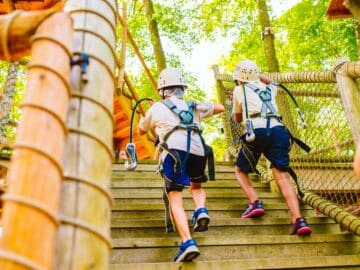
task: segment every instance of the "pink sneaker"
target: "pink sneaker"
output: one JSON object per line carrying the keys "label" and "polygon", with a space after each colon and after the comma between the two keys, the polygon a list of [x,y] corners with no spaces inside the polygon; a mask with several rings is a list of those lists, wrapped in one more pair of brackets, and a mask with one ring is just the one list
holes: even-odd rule
{"label": "pink sneaker", "polygon": [[263,216],[265,214],[265,210],[264,210],[262,201],[261,200],[257,200],[252,203],[249,203],[247,208],[243,213],[241,216],[243,218],[251,218]]}

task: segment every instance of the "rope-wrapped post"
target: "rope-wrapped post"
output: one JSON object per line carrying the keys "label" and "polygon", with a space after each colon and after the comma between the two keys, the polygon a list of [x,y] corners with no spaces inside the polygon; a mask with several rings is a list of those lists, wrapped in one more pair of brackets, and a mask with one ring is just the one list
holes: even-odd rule
{"label": "rope-wrapped post", "polygon": [[312,193],[313,192],[304,191],[304,196],[302,199],[303,201],[315,209],[316,209],[330,218],[334,220],[338,223],[342,225],[342,227],[359,236],[360,236],[360,218],[354,216],[345,210],[341,208],[329,201],[316,194]]}
{"label": "rope-wrapped post", "polygon": [[61,207],[61,224],[58,234],[55,269],[109,269],[112,247],[110,235],[110,221],[111,209],[113,201],[108,188],[111,180],[113,157],[112,137],[113,131],[113,97],[117,82],[114,74],[117,63],[115,51],[116,37],[115,26],[117,13],[116,0],[92,1],[80,0],[68,0],[64,9],[70,12],[73,19],[75,32],[73,48],[75,56],[73,60],[72,79],[72,95],[68,118],[69,133],[65,149],[64,172],[64,182],[62,186]]}
{"label": "rope-wrapped post", "polygon": [[[47,12],[27,12],[11,14],[7,16],[11,22],[7,23],[7,30],[2,29],[9,39],[1,40],[2,46],[0,53],[1,57],[14,60],[28,51],[25,44],[31,45],[31,51],[32,59],[29,65],[25,99],[22,105],[22,118],[17,130],[17,136],[12,157],[7,176],[8,187],[7,192],[2,198],[5,202],[2,222],[3,226],[3,235],[0,242],[0,269],[52,269],[55,247],[56,232],[59,224],[58,215],[60,191],[62,178],[62,161],[67,130],[65,122],[70,98],[70,62],[73,27],[70,16],[64,13]],[[34,21],[29,19],[35,14]]]}
{"label": "rope-wrapped post", "polygon": [[226,143],[227,147],[227,151],[229,155],[235,158],[236,158],[237,150],[235,146],[234,145],[234,138],[235,134],[232,134],[231,123],[230,124],[231,119],[228,118],[231,117],[232,112],[228,112],[229,105],[226,98],[225,92],[225,88],[223,82],[224,81],[228,82],[232,82],[234,81],[232,76],[228,75],[220,74],[219,68],[217,65],[213,65],[213,70],[216,82],[216,87],[218,99],[221,104],[226,108],[227,112],[221,116],[223,121],[225,136]]}
{"label": "rope-wrapped post", "polygon": [[360,62],[349,62],[349,59],[345,57],[338,59],[335,63],[334,71],[336,72],[336,78],[340,93],[340,97],[352,132],[354,141],[355,143],[359,142],[360,136],[360,91],[355,82],[354,79],[360,77]]}

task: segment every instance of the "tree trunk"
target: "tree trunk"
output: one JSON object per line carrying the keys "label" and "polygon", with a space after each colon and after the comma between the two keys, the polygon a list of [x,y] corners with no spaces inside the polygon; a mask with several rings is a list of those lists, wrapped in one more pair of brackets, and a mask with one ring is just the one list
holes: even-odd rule
{"label": "tree trunk", "polygon": [[358,52],[357,55],[358,53],[358,59],[360,59],[360,21],[358,21],[355,23],[355,27],[354,28],[356,36],[356,40]]}
{"label": "tree trunk", "polygon": [[18,63],[15,63],[11,64],[8,71],[8,75],[4,86],[4,90],[0,103],[0,144],[6,141],[6,131],[10,118],[10,112],[14,95],[17,76],[18,68]]}
{"label": "tree trunk", "polygon": [[276,54],[274,42],[274,34],[272,30],[272,28],[270,24],[270,19],[268,13],[266,2],[266,0],[258,0],[259,19],[262,31],[262,35],[265,53],[266,58],[269,71],[270,72],[279,72],[279,66]]}
{"label": "tree trunk", "polygon": [[[274,39],[274,34],[271,27],[270,20],[267,7],[266,0],[258,0],[258,4],[259,20],[261,26],[265,55],[269,72],[279,72],[279,66],[276,54]],[[288,102],[287,95],[283,91],[279,91],[277,98],[276,97],[279,111],[282,116],[285,123],[294,134],[295,135],[296,131],[296,127],[294,124],[293,119],[284,116],[290,115],[289,113],[290,107]]]}
{"label": "tree trunk", "polygon": [[157,67],[157,71],[160,72],[165,68],[166,68],[166,60],[164,51],[162,45],[159,33],[158,24],[155,18],[154,17],[154,10],[152,0],[144,0],[144,5],[148,22],[148,26],[151,38],[151,41],[156,62]]}
{"label": "tree trunk", "polygon": [[360,20],[360,4],[358,0],[345,0],[344,3],[344,4],[348,10],[349,9],[350,11],[356,19]]}

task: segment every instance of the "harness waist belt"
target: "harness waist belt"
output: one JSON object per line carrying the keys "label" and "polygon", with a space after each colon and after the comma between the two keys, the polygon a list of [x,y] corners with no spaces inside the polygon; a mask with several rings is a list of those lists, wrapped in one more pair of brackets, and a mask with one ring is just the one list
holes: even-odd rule
{"label": "harness waist belt", "polygon": [[[276,119],[280,121],[282,121],[282,117],[281,116],[277,116],[272,114],[267,114],[265,119],[273,118]],[[261,115],[260,111],[259,113],[254,113],[249,115],[250,120],[251,119],[258,118],[262,118]]]}

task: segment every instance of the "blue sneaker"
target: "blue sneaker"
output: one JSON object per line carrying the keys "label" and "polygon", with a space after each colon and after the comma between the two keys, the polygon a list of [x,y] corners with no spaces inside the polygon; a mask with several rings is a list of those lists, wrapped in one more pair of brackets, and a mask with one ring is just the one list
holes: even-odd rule
{"label": "blue sneaker", "polygon": [[185,242],[181,242],[179,250],[174,258],[174,262],[190,262],[196,258],[200,255],[200,252],[197,246],[196,240],[190,239]]}
{"label": "blue sneaker", "polygon": [[208,214],[208,212],[206,208],[200,208],[193,212],[193,216],[192,220],[193,230],[196,232],[201,232],[206,231],[208,230],[208,226],[210,222],[210,218]]}

